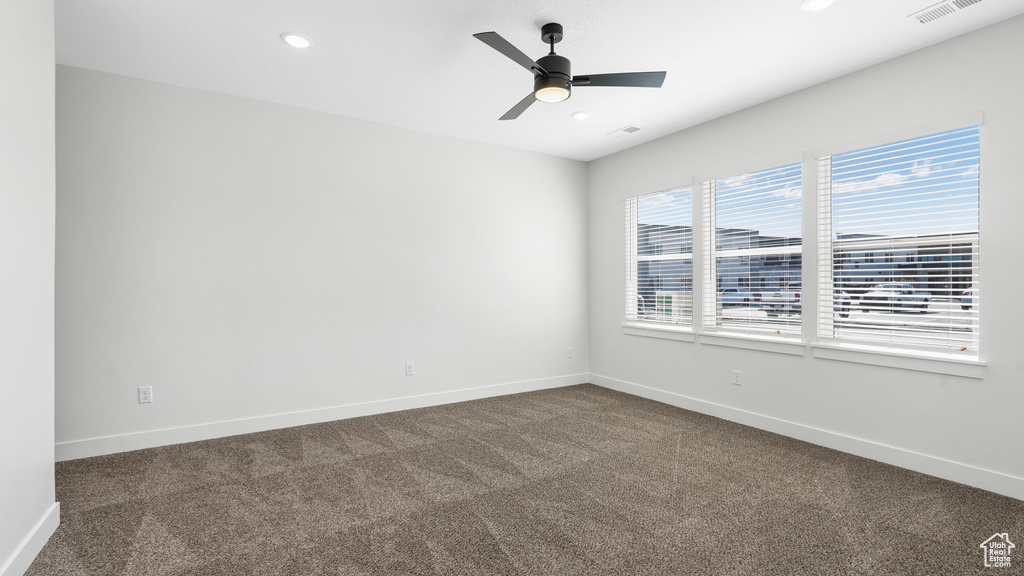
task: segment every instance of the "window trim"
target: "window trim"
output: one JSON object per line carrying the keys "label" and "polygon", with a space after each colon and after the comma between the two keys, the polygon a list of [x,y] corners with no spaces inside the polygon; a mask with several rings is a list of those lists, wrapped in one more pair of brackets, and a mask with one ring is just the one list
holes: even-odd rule
{"label": "window trim", "polygon": [[804,356],[808,343],[795,338],[777,337],[740,332],[716,332],[698,334],[699,343],[701,344],[775,353],[789,355]]}
{"label": "window trim", "polygon": [[959,357],[952,353],[932,352],[903,348],[893,348],[847,343],[821,342],[810,347],[814,358],[887,367],[922,372],[934,373],[973,379],[982,379],[987,361],[971,357]]}
{"label": "window trim", "polygon": [[827,142],[808,149],[808,157],[816,163],[818,158],[887,144],[915,138],[926,135],[964,128],[965,126],[984,125],[984,112],[980,110],[973,110],[904,126],[897,127],[880,133],[875,133]]}
{"label": "window trim", "polygon": [[639,336],[689,342],[695,342],[697,334],[693,330],[680,325],[670,324],[662,324],[651,321],[627,321],[622,324],[624,334],[628,335]]}

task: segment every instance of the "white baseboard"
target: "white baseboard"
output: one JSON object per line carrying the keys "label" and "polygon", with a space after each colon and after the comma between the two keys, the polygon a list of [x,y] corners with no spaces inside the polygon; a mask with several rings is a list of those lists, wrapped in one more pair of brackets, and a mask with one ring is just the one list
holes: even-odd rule
{"label": "white baseboard", "polygon": [[323,408],[201,424],[55,443],[55,461],[61,461],[223,437],[404,410],[586,383],[588,374],[573,374],[563,376],[493,385]]}
{"label": "white baseboard", "polygon": [[589,382],[607,388],[735,422],[840,451],[990,491],[1024,501],[1024,478],[1014,476],[858,438],[694,398],[679,394],[595,374],[590,374]]}
{"label": "white baseboard", "polygon": [[27,570],[58,527],[60,522],[59,503],[54,502],[22,541],[11,556],[0,567],[0,576],[22,576]]}

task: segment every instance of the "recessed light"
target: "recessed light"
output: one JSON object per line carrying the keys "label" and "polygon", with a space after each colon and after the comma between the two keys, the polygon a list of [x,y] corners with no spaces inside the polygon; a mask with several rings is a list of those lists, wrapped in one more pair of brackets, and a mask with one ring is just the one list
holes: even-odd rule
{"label": "recessed light", "polygon": [[801,4],[801,10],[808,12],[811,12],[823,10],[827,8],[834,3],[835,0],[803,0]]}
{"label": "recessed light", "polygon": [[303,49],[308,47],[311,45],[311,41],[306,36],[292,32],[286,32],[281,34],[281,38],[284,42],[297,49]]}
{"label": "recessed light", "polygon": [[588,119],[591,115],[587,112],[583,111],[578,111],[571,114],[572,118],[580,121]]}

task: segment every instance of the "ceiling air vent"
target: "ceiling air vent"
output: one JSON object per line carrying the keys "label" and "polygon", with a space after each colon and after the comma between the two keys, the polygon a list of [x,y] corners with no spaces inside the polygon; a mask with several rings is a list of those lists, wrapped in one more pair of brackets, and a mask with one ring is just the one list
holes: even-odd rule
{"label": "ceiling air vent", "polygon": [[931,22],[945,16],[952,14],[957,11],[977,3],[982,0],[946,0],[939,3],[912,14],[909,17],[917,19],[922,24]]}
{"label": "ceiling air vent", "polygon": [[618,129],[607,134],[609,136],[615,137],[619,137],[632,134],[641,130],[642,129],[638,127],[633,125],[628,125],[628,126]]}

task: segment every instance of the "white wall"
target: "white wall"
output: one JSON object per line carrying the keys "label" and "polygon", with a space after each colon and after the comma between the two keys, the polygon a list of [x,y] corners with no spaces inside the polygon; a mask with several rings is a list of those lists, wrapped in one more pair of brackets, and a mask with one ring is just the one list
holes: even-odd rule
{"label": "white wall", "polygon": [[0,66],[5,80],[0,92],[0,286],[0,576],[21,575],[57,526],[59,514],[54,498],[53,455],[54,370],[53,366],[54,193],[54,90],[53,3],[34,0],[6,0],[0,4]]}
{"label": "white wall", "polygon": [[[590,236],[590,366],[594,382],[682,405],[853,452],[1024,498],[1024,417],[1024,350],[1020,229],[1024,211],[1024,17],[1018,17],[929,48],[593,162],[589,166]],[[707,172],[733,167],[737,173],[842,142],[868,139],[978,110],[983,111],[981,177],[982,281],[985,301],[981,313],[981,357],[988,362],[981,380],[815,358],[809,348],[797,356],[623,334],[623,198],[682,185]],[[744,386],[730,385],[732,369],[742,370]]]}
{"label": "white wall", "polygon": [[[56,424],[57,459],[62,459],[415,406],[586,381],[586,166],[581,162],[429,135],[310,111],[73,68],[57,66],[57,137]],[[153,386],[155,403],[139,406],[135,388]],[[404,376],[405,361],[415,361],[415,376]]]}

